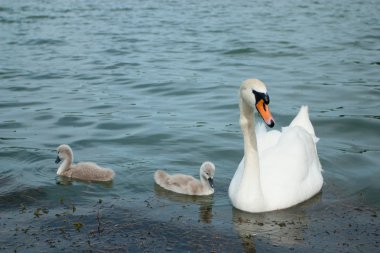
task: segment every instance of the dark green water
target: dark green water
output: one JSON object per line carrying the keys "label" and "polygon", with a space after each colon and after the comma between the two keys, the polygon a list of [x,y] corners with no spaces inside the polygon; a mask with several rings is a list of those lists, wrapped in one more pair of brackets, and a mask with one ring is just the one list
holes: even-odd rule
{"label": "dark green water", "polygon": [[[16,1],[0,1],[0,248],[2,252],[108,251],[121,252],[184,252],[377,252],[380,246],[380,146],[380,17],[379,1],[202,1]],[[242,81],[253,76],[267,83],[271,100],[271,110],[279,128],[288,124],[303,103],[309,105],[311,119],[320,140],[318,150],[324,172],[325,184],[321,193],[309,201],[291,209],[263,214],[246,214],[232,208],[227,195],[228,185],[242,156],[242,138],[238,121],[238,89]],[[181,196],[164,191],[153,184],[153,172],[158,169],[197,175],[201,162],[211,159],[216,165],[216,193],[210,197],[201,198]],[[56,177],[55,148],[64,142],[72,146],[76,161],[92,161],[115,170],[116,178],[112,184],[98,184],[63,180]]]}

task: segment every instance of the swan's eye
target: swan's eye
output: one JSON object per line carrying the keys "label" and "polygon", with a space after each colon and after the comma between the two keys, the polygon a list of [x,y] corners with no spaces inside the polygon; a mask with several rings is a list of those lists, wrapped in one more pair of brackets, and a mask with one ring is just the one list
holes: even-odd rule
{"label": "swan's eye", "polygon": [[255,96],[256,103],[258,103],[261,99],[263,100],[265,104],[269,104],[270,101],[269,96],[267,93],[257,92],[257,91],[252,89],[252,92]]}
{"label": "swan's eye", "polygon": [[267,105],[268,104],[270,103],[269,95],[267,94],[265,94],[264,101]]}

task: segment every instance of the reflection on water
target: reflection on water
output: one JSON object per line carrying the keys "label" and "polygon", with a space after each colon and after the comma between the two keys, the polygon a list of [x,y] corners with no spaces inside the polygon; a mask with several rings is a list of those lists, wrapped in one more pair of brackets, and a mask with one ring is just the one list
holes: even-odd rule
{"label": "reflection on water", "polygon": [[199,206],[199,221],[203,223],[210,223],[212,222],[213,214],[213,203],[214,205],[213,195],[204,196],[200,196],[180,194],[173,192],[167,190],[163,188],[156,184],[155,183],[154,189],[156,197],[161,198],[165,198],[173,202],[175,202],[181,204],[186,204],[191,203]]}
{"label": "reflection on water", "polygon": [[70,178],[62,176],[56,176],[56,183],[57,185],[61,185],[68,186],[73,184],[73,182],[78,182],[86,184],[94,184],[103,186],[105,188],[112,188],[114,183],[113,181],[87,181],[78,179]]}
{"label": "reflection on water", "polygon": [[321,192],[307,201],[295,207],[288,209],[263,213],[248,213],[232,207],[232,220],[234,228],[238,233],[245,251],[246,252],[256,252],[256,245],[262,241],[270,242],[271,245],[287,248],[296,247],[297,244],[302,244],[304,239],[304,232],[308,227],[309,222],[308,217],[305,213],[305,210],[320,202],[322,196]]}
{"label": "reflection on water", "polygon": [[0,209],[5,209],[12,208],[16,206],[20,206],[22,204],[30,204],[34,203],[39,200],[47,198],[47,194],[43,187],[38,187],[36,188],[27,188],[19,190],[15,190],[11,192],[5,193],[0,194]]}

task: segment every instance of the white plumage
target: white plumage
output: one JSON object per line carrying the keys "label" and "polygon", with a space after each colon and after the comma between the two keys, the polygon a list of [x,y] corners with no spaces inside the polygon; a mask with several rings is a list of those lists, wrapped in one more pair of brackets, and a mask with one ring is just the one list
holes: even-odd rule
{"label": "white plumage", "polygon": [[[274,122],[268,107],[269,101],[264,105],[265,109],[261,110],[262,104],[257,105],[261,97],[267,95],[266,87],[260,80],[250,79],[243,83],[240,90],[240,122],[244,140],[244,156],[237,169],[229,187],[229,197],[234,207],[247,212],[264,212],[291,207],[312,197],[321,190],[323,183],[322,170],[316,147],[317,138],[309,118],[307,106],[302,106],[298,114],[288,127],[284,127],[281,131],[273,130],[268,132],[263,124],[259,124],[255,129],[253,116],[255,105],[267,124],[273,126]],[[266,115],[262,115],[261,111]]]}

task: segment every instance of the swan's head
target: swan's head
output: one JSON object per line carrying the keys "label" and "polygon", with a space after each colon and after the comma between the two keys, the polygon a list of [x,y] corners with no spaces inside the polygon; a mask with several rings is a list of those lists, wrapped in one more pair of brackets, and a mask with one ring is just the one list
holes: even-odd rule
{"label": "swan's head", "polygon": [[71,149],[68,145],[64,144],[61,144],[57,149],[57,157],[55,163],[59,163],[59,162],[68,158],[69,157],[71,157],[72,159],[73,154]]}
{"label": "swan's head", "polygon": [[267,89],[264,83],[257,79],[249,79],[244,81],[240,89],[240,95],[243,101],[247,104],[253,108],[255,107],[260,115],[264,121],[269,127],[273,127],[275,123],[268,106],[270,101],[268,96]]}
{"label": "swan's head", "polygon": [[200,169],[201,177],[208,181],[210,185],[211,188],[214,188],[214,184],[213,180],[215,172],[215,165],[211,162],[207,161],[202,164]]}

